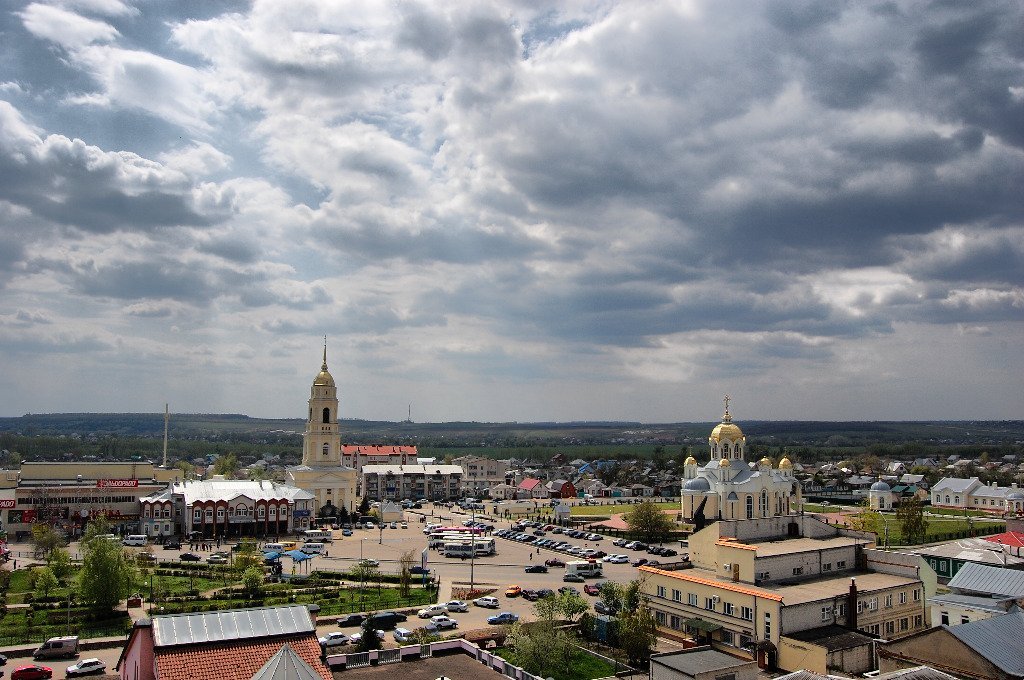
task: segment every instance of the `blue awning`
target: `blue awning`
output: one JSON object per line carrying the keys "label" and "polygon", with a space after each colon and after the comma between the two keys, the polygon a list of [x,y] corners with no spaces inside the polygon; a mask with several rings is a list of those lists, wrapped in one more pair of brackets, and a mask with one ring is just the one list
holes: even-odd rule
{"label": "blue awning", "polygon": [[284,555],[292,558],[295,562],[300,562],[312,559],[312,556],[307,554],[300,550],[296,549],[291,551],[285,552]]}
{"label": "blue awning", "polygon": [[264,551],[263,555],[265,559],[272,560],[277,560],[281,558],[281,553],[274,551]]}

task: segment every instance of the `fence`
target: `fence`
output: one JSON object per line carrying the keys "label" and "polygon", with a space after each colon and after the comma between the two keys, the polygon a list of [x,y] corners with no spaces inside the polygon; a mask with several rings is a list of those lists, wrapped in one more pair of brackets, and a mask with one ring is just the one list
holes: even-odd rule
{"label": "fence", "polygon": [[72,622],[70,627],[64,625],[34,626],[30,629],[20,630],[13,634],[0,635],[0,647],[5,647],[29,644],[40,644],[50,638],[70,634],[79,636],[83,640],[92,638],[113,637],[126,637],[130,634],[133,623],[129,620],[116,623],[99,624],[91,625]]}

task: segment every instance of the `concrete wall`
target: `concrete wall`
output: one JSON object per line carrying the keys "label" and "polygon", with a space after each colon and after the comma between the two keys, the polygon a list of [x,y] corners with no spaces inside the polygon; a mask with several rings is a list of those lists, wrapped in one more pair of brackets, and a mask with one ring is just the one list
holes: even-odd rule
{"label": "concrete wall", "polygon": [[[856,566],[857,548],[856,544],[816,550],[776,555],[769,557],[757,558],[755,566],[755,572],[769,572],[770,576],[767,580],[759,581],[761,583],[801,580],[824,573],[833,575],[839,572],[852,569]],[[822,572],[823,564],[831,564],[831,569],[827,572]],[[847,566],[843,569],[837,569],[839,561],[845,561]],[[803,574],[797,575],[793,574],[793,569],[801,569]]]}
{"label": "concrete wall", "polygon": [[828,673],[827,664],[827,654],[825,649],[808,642],[793,640],[789,638],[781,637],[779,643],[777,664],[780,669],[790,671],[805,670],[824,675]]}
{"label": "concrete wall", "polygon": [[1003,680],[1008,676],[964,644],[943,628],[933,628],[925,633],[908,638],[879,645],[879,670],[883,673],[925,665],[954,675]]}

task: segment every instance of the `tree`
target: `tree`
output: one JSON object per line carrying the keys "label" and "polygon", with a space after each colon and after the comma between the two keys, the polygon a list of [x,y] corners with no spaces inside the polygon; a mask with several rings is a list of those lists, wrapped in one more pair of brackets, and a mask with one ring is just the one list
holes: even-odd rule
{"label": "tree", "polygon": [[365,516],[369,511],[371,507],[371,503],[368,497],[364,496],[360,502],[358,509],[360,516]]}
{"label": "tree", "polygon": [[59,583],[64,584],[73,571],[70,555],[66,549],[58,547],[52,550],[47,561],[49,568]]}
{"label": "tree", "polygon": [[923,542],[927,534],[928,522],[924,514],[924,509],[918,498],[912,497],[901,501],[896,513],[896,518],[900,522],[902,538],[905,544],[915,544]]}
{"label": "tree", "polygon": [[63,547],[66,543],[63,535],[48,524],[42,523],[34,523],[32,526],[32,539],[35,554],[47,558],[53,550],[59,547]]}
{"label": "tree", "polygon": [[883,527],[883,520],[879,511],[871,508],[869,499],[865,499],[857,513],[849,517],[850,526],[853,530],[871,533],[880,534]]}
{"label": "tree", "polygon": [[131,560],[119,542],[110,540],[101,535],[109,533],[109,525],[105,518],[97,518],[88,525],[82,542],[83,560],[78,577],[79,592],[83,600],[91,603],[97,611],[108,611],[113,609],[119,601],[128,595],[136,570]]}
{"label": "tree", "polygon": [[213,474],[222,475],[226,478],[230,479],[234,477],[239,468],[239,463],[237,457],[234,453],[228,453],[218,457],[214,462],[213,467]]}
{"label": "tree", "polygon": [[674,527],[674,523],[671,518],[652,502],[645,501],[628,511],[624,518],[631,534],[648,543],[663,542]]}
{"label": "tree", "polygon": [[176,468],[182,471],[183,479],[188,480],[193,478],[194,474],[194,465],[188,461],[180,460],[175,464],[175,468]]}
{"label": "tree", "polygon": [[255,542],[251,540],[244,540],[239,545],[239,549],[235,552],[232,567],[237,574],[242,575],[250,568],[257,568],[262,573],[264,559],[261,554],[257,551]]}
{"label": "tree", "polygon": [[346,524],[351,522],[351,518],[348,508],[342,507],[339,512],[338,517],[338,521],[342,524]]}
{"label": "tree", "polygon": [[35,596],[41,598],[47,598],[52,591],[59,585],[57,579],[50,567],[45,567],[38,570],[36,574],[34,588]]}
{"label": "tree", "polygon": [[361,624],[361,636],[356,646],[356,652],[365,652],[382,648],[382,642],[378,637],[375,630],[372,625],[372,618],[373,612],[370,612]]}
{"label": "tree", "polygon": [[409,594],[412,574],[411,569],[415,562],[414,552],[410,550],[402,553],[399,559],[400,571],[400,592],[402,597],[407,597]]}
{"label": "tree", "polygon": [[264,581],[264,574],[262,568],[253,566],[249,566],[242,574],[241,580],[244,588],[250,597],[255,597],[261,592]]}
{"label": "tree", "polygon": [[360,561],[350,568],[349,573],[354,581],[358,581],[363,584],[373,581],[378,575],[378,568],[374,566],[370,563],[365,561]]}

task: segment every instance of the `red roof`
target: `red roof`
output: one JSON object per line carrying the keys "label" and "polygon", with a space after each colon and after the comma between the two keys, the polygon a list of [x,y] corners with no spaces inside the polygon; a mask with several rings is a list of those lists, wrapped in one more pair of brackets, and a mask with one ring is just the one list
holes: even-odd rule
{"label": "red roof", "polygon": [[1009,531],[1004,533],[993,535],[994,536],[985,537],[985,540],[1013,547],[1024,547],[1024,532]]}
{"label": "red roof", "polygon": [[281,637],[274,639],[262,638],[249,643],[242,640],[234,640],[230,642],[155,649],[156,677],[160,680],[235,680],[239,678],[250,678],[266,664],[286,643],[325,680],[332,680],[332,674],[320,658],[321,650],[316,636],[311,633],[297,637]]}
{"label": "red roof", "polygon": [[359,454],[373,456],[387,456],[405,453],[406,454],[417,455],[417,446],[375,446],[353,445],[343,445],[343,454],[348,455]]}
{"label": "red roof", "polygon": [[531,491],[541,483],[540,479],[527,478],[522,481],[517,488],[527,491]]}

